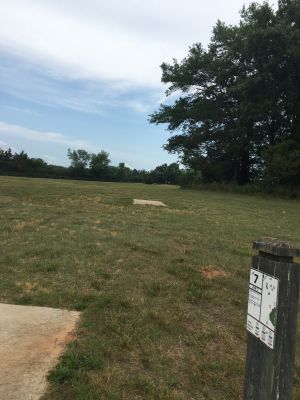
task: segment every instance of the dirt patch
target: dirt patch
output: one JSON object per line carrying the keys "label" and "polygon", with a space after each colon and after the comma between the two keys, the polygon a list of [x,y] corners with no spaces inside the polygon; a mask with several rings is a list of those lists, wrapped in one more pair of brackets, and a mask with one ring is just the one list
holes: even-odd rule
{"label": "dirt patch", "polygon": [[219,268],[212,266],[208,266],[206,267],[202,267],[200,271],[203,276],[207,279],[212,279],[224,277],[227,277],[228,275],[225,271]]}
{"label": "dirt patch", "polygon": [[13,400],[36,400],[40,398],[46,390],[47,384],[46,377],[50,369],[54,367],[57,362],[59,356],[64,349],[67,343],[73,339],[72,335],[80,314],[76,312],[41,307],[19,306],[4,304],[0,304],[0,357],[1,361],[0,378],[0,399]]}
{"label": "dirt patch", "polygon": [[165,206],[167,205],[160,201],[149,200],[137,199],[133,199],[133,204],[136,205],[145,205],[160,206],[167,207]]}

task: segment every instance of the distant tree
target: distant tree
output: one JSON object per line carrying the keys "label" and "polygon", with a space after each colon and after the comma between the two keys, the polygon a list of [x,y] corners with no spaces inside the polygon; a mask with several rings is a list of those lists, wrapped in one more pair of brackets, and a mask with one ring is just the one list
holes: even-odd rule
{"label": "distant tree", "polygon": [[[61,166],[48,164],[41,158],[30,158],[23,150],[19,153],[12,153],[11,149],[5,150],[0,148],[0,174],[8,174],[24,176],[63,178],[74,177],[79,178],[127,182],[168,183],[177,183],[178,180],[179,166],[175,163],[169,165],[165,164],[156,168],[150,173],[145,170],[130,169],[124,162],[119,163],[117,167],[110,165],[109,154],[103,150],[97,154],[91,154],[84,150],[68,150],[68,156],[73,164],[69,168]],[[149,178],[151,175],[151,182]]]}
{"label": "distant tree", "polygon": [[196,170],[190,169],[185,169],[181,171],[180,184],[180,185],[184,186],[188,186],[192,185],[199,184],[203,183],[203,178],[201,172]]}
{"label": "distant tree", "polygon": [[130,179],[130,172],[131,174],[130,168],[127,167],[124,162],[120,162],[118,166],[117,177],[118,181],[129,181]]}
{"label": "distant tree", "polygon": [[151,170],[148,176],[148,183],[155,183],[162,184],[166,183],[166,177],[167,165],[166,163],[156,167],[155,169]]}
{"label": "distant tree", "polygon": [[46,167],[47,165],[47,164],[43,159],[39,158],[31,158],[28,160],[30,160],[29,164],[31,168],[38,168],[42,169]]}
{"label": "distant tree", "polygon": [[68,149],[68,154],[67,152],[68,157],[71,161],[71,167],[73,168],[75,175],[77,174],[81,175],[85,173],[85,171],[89,165],[90,160],[91,158],[91,154],[87,152],[88,151],[82,149],[74,150]]}
{"label": "distant tree", "polygon": [[91,171],[94,176],[99,178],[103,178],[107,177],[108,167],[110,163],[109,154],[103,150],[97,154],[91,154],[90,163],[90,167]]}
{"label": "distant tree", "polygon": [[0,170],[3,171],[8,171],[11,169],[12,165],[13,156],[12,152],[10,148],[6,150],[0,148]]}
{"label": "distant tree", "polygon": [[87,151],[82,149],[74,150],[68,149],[68,157],[71,161],[71,163],[72,167],[77,168],[87,168],[90,160],[91,156]]}
{"label": "distant tree", "polygon": [[165,179],[166,183],[177,184],[180,182],[182,171],[181,171],[178,163],[172,163],[168,165],[165,172]]}
{"label": "distant tree", "polygon": [[169,165],[165,163],[159,166],[158,166],[149,173],[146,179],[147,183],[152,183],[165,184],[169,183],[174,184],[178,184],[180,181],[182,172],[179,167],[180,166],[176,163],[172,163]]}
{"label": "distant tree", "polygon": [[12,153],[11,149],[6,150],[0,149],[0,171],[13,172],[17,173],[21,175],[40,176],[46,173],[47,167],[47,163],[40,158],[30,158],[23,150],[19,153]]}
{"label": "distant tree", "polygon": [[11,165],[13,166],[13,170],[18,171],[24,173],[27,171],[30,165],[30,159],[28,155],[23,151],[22,150],[19,154],[17,153],[14,154],[13,157]]}
{"label": "distant tree", "polygon": [[3,162],[9,161],[13,159],[13,154],[10,148],[6,150],[0,148],[0,161],[5,161]]}
{"label": "distant tree", "polygon": [[149,174],[149,172],[145,170],[140,170],[134,169],[130,171],[130,181],[133,182],[146,182]]}

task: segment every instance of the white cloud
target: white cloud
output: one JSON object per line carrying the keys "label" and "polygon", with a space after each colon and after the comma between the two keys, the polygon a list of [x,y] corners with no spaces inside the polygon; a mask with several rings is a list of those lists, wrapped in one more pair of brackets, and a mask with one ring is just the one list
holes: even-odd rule
{"label": "white cloud", "polygon": [[160,50],[150,38],[136,36],[124,27],[114,25],[110,22],[103,20],[100,13],[98,23],[91,22],[87,19],[72,15],[72,4],[70,3],[70,13],[62,13],[59,7],[54,7],[45,3],[24,0],[20,1],[12,0],[1,5],[0,36],[0,46],[15,55],[21,55],[25,58],[45,67],[52,74],[74,79],[111,80],[119,80],[138,85],[151,85],[159,83],[159,75],[158,64],[155,72],[151,69],[153,63],[149,64],[149,57],[137,59],[139,55],[145,53],[145,49],[154,57],[159,56]]}
{"label": "white cloud", "polygon": [[[135,90],[131,90],[124,84],[101,82],[95,82],[80,80],[69,82],[64,82],[60,79],[51,79],[43,74],[40,68],[31,66],[26,63],[19,64],[17,59],[6,56],[2,58],[2,65],[0,65],[0,80],[1,90],[6,92],[15,97],[40,104],[58,108],[66,108],[82,112],[89,113],[104,114],[107,108],[126,108],[137,112],[148,113],[153,109],[153,104],[157,103],[158,94],[163,93],[154,89],[148,89],[146,93]],[[24,113],[39,114],[28,109],[24,109],[2,105],[1,108],[5,108]]]}
{"label": "white cloud", "polygon": [[70,79],[85,79],[97,81],[107,81],[124,82],[128,85],[139,85],[151,87],[160,87],[160,66],[162,61],[171,61],[172,57],[180,58],[186,55],[188,46],[197,41],[208,42],[212,27],[218,18],[235,23],[238,19],[238,11],[247,0],[232,0],[228,2],[217,0],[209,2],[198,0],[153,0],[144,2],[140,0],[113,0],[109,2],[102,0],[44,0],[10,0],[1,2],[0,23],[0,48],[10,53],[41,67],[53,77],[62,77]]}
{"label": "white cloud", "polygon": [[79,148],[83,148],[90,151],[100,151],[97,146],[93,145],[90,141],[80,140],[73,138],[69,137],[60,133],[54,132],[44,132],[31,129],[17,125],[9,124],[0,120],[0,133],[9,137],[10,138],[16,138],[47,143],[52,143],[65,146],[66,147]]}
{"label": "white cloud", "polygon": [[105,114],[109,108],[124,108],[140,113],[148,114],[156,108],[160,100],[165,103],[164,88],[160,81],[161,77],[160,64],[165,61],[171,63],[173,58],[181,59],[186,56],[189,46],[196,42],[208,43],[212,28],[218,18],[228,23],[236,23],[239,18],[238,12],[245,3],[249,4],[253,0],[213,0],[209,2],[202,0],[112,0],[108,1],[102,0],[0,0],[0,86],[2,91],[20,99],[52,107],[65,108],[87,113]]}

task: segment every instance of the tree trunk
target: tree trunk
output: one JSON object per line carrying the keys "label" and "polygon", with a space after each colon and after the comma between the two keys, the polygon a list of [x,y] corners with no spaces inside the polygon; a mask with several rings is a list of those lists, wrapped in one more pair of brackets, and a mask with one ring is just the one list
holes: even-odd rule
{"label": "tree trunk", "polygon": [[244,185],[250,182],[250,162],[249,149],[245,149],[242,153],[240,157],[237,176],[237,181],[238,185]]}

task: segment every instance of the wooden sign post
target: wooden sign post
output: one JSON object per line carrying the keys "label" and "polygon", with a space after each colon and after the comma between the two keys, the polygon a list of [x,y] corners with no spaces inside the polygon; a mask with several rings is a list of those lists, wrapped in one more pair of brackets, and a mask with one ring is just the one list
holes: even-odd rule
{"label": "wooden sign post", "polygon": [[300,265],[293,263],[293,257],[300,256],[300,248],[289,243],[274,239],[266,238],[255,241],[253,247],[260,253],[253,257],[250,278],[247,322],[248,338],[244,395],[244,400],[293,400],[293,378],[295,359],[298,300],[299,292]]}

